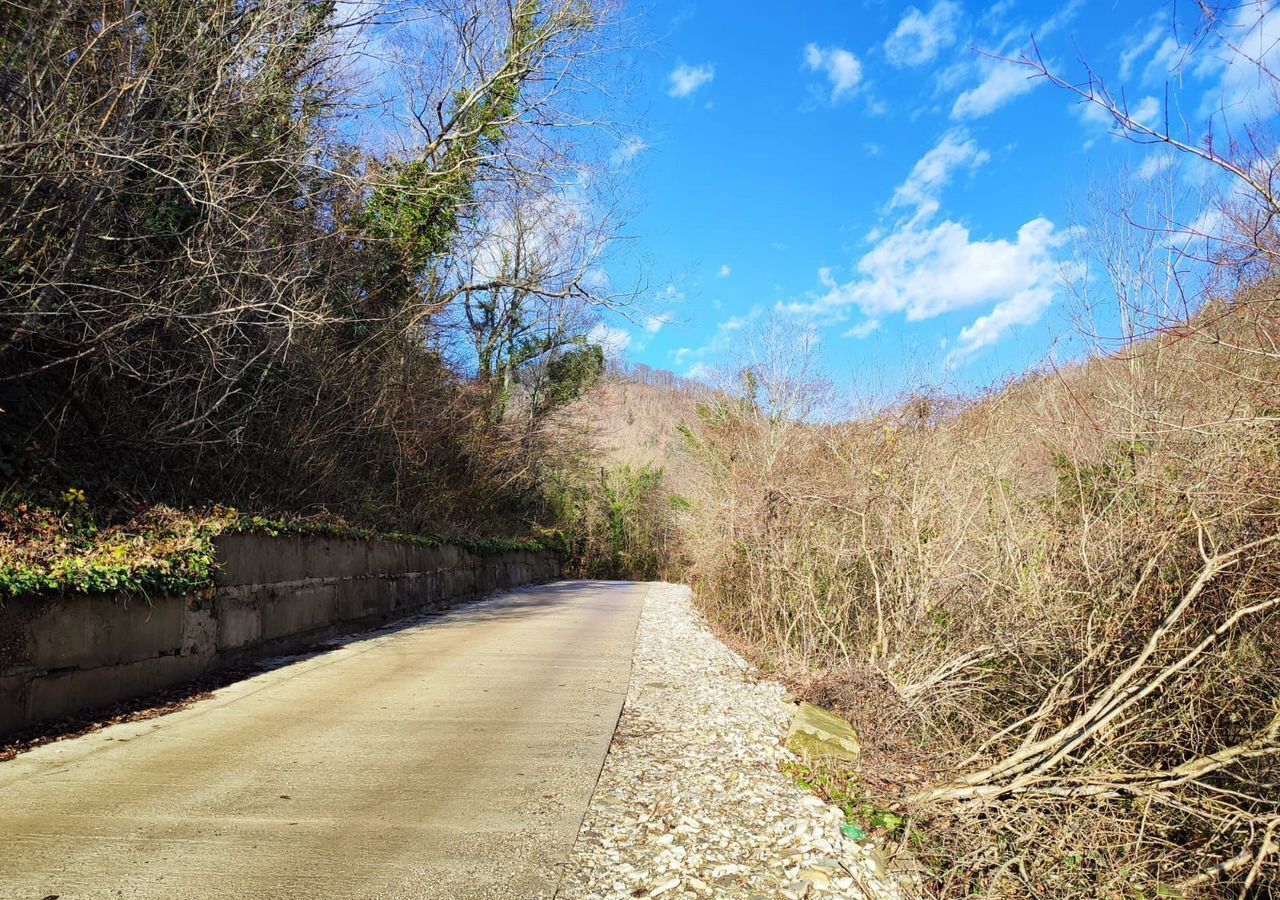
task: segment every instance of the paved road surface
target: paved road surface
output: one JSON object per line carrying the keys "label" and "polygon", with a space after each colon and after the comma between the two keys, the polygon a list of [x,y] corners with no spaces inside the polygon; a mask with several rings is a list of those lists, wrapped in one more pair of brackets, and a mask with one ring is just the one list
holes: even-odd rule
{"label": "paved road surface", "polygon": [[636,624],[647,586],[627,583],[561,582],[466,606],[404,627],[367,635],[327,652],[242,681],[181,712],[42,747],[0,766],[0,898],[98,898],[528,898],[551,897],[584,814],[626,693]]}

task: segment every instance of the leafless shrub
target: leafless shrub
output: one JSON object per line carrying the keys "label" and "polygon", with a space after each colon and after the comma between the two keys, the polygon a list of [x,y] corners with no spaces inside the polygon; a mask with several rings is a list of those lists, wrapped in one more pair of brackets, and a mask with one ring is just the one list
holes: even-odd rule
{"label": "leafless shrub", "polygon": [[[975,881],[1007,890],[1104,896],[1190,881],[1250,848],[1228,883],[1270,884],[1276,873],[1269,856],[1280,762],[1277,726],[1280,560],[1275,537],[1280,504],[1280,446],[1270,412],[1240,410],[1239,397],[1222,390],[1238,379],[1276,381],[1280,370],[1209,341],[1163,338],[1160,418],[1132,429],[1131,372],[1124,358],[1100,359],[1078,369],[1028,379],[992,397],[961,403],[921,397],[885,410],[876,422],[790,428],[786,438],[749,403],[728,399],[705,405],[689,435],[709,481],[686,528],[693,573],[713,617],[788,665],[893,686],[901,728],[933,758],[923,773],[939,783],[925,791],[905,785],[896,798],[922,817],[965,822],[937,829],[952,838],[938,852],[940,885],[960,892]],[[1053,829],[1086,821],[1094,824],[1071,835]],[[845,709],[858,721],[866,706],[849,699]]]}
{"label": "leafless shrub", "polygon": [[568,165],[590,165],[559,132],[600,125],[584,115],[610,45],[608,7],[578,0],[336,4],[314,0],[145,4],[0,0],[0,72],[4,72],[0,142],[0,405],[9,450],[41,439],[69,472],[89,473],[109,491],[176,502],[213,500],[289,507],[325,506],[359,516],[477,528],[530,486],[509,468],[523,437],[494,422],[488,395],[471,384],[450,310],[486,294],[519,295],[547,310],[564,301],[566,336],[605,300],[585,286],[584,275],[608,239],[609,217],[592,209],[534,266],[500,266],[475,278],[476,235],[503,219],[504,202],[521,197],[521,208],[547,207]]}
{"label": "leafless shrub", "polygon": [[[1086,233],[1081,253],[1096,279],[1076,284],[1085,322],[1101,302],[1122,331],[1079,364],[1034,374],[982,398],[910,395],[857,422],[803,425],[766,415],[759,400],[773,385],[730,385],[688,423],[688,443],[707,480],[685,525],[692,573],[710,614],[781,668],[819,681],[891,686],[897,701],[867,703],[829,686],[822,690],[876,741],[866,765],[890,754],[918,778],[867,778],[912,815],[913,849],[932,869],[932,887],[942,895],[1049,896],[1272,896],[1280,886],[1280,428],[1274,223],[1273,144],[1262,127],[1249,128],[1241,139],[1201,144],[1136,120],[1091,71],[1081,84],[1056,75],[1033,52],[1022,64],[1111,113],[1121,134],[1167,146],[1224,173],[1226,186],[1213,201],[1222,225],[1211,235],[1188,229],[1179,216],[1186,204],[1124,186],[1107,194],[1117,208]],[[793,369],[766,376],[788,391],[823,392]],[[909,748],[878,737],[885,714],[899,724]],[[1204,29],[1219,27],[1207,8]]]}

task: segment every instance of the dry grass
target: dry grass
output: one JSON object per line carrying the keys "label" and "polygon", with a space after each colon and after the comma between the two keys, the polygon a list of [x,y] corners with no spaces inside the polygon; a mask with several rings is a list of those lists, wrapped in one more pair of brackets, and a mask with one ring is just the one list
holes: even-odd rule
{"label": "dry grass", "polygon": [[694,507],[681,520],[689,572],[711,617],[789,675],[800,690],[851,715],[871,745],[868,786],[913,814],[915,851],[930,864],[939,895],[1046,896],[1267,896],[1280,889],[1276,844],[1280,813],[1280,359],[1272,348],[1279,308],[1266,284],[1203,311],[1193,323],[1142,344],[1131,358],[1099,358],[1065,371],[1033,376],[972,402],[920,396],[886,409],[874,421],[810,427],[767,412],[771,403],[725,398],[703,405],[686,438],[702,470]]}

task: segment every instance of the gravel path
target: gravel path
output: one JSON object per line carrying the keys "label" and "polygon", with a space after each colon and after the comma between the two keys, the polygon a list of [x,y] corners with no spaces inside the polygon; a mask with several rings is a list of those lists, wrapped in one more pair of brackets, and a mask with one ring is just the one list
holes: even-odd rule
{"label": "gravel path", "polygon": [[692,606],[688,587],[655,583],[649,591],[639,626],[630,685],[623,713],[558,897],[570,900],[641,897],[686,898],[898,898],[902,895],[879,871],[871,850],[841,835],[842,811],[799,789],[779,768],[792,754],[781,745],[790,718],[781,685],[757,680],[748,664],[714,638]]}

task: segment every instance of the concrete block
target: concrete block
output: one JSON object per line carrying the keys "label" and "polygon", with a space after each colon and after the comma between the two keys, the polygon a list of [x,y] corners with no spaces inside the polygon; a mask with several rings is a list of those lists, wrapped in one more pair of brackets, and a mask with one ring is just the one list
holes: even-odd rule
{"label": "concrete block", "polygon": [[405,547],[404,562],[404,572],[422,572],[433,571],[439,567],[440,557],[439,548],[408,543]]}
{"label": "concrete block", "polygon": [[215,653],[218,647],[218,622],[215,616],[215,601],[211,595],[197,596],[188,597],[185,604],[181,648],[182,655],[209,656]]}
{"label": "concrete block", "polygon": [[218,651],[234,650],[259,642],[262,636],[261,606],[256,593],[250,593],[247,597],[231,589],[222,588],[215,597],[215,616],[217,624],[216,640]]}
{"label": "concrete block", "polygon": [[182,597],[157,597],[150,600],[132,597],[67,595],[57,599],[30,623],[31,649],[30,662],[34,667],[49,669],[76,667],[85,668],[139,660],[178,651],[182,645],[186,602]]}
{"label": "concrete block", "polygon": [[351,578],[364,576],[370,573],[370,542],[347,539],[309,538],[302,540],[302,549],[305,559],[306,578]]}
{"label": "concrete block", "polygon": [[848,721],[831,712],[808,703],[801,703],[795,710],[787,738],[787,747],[803,759],[830,758],[855,766],[860,759],[861,745],[857,735]]}
{"label": "concrete block", "polygon": [[456,567],[446,570],[443,574],[443,597],[448,600],[452,600],[466,596],[471,587],[468,576],[472,576],[471,570]]}
{"label": "concrete block", "polygon": [[216,539],[223,566],[216,590],[183,598],[66,597],[46,598],[0,608],[0,733],[139,696],[198,677],[216,662],[243,662],[280,652],[281,645],[305,646],[311,638],[345,623],[368,625],[417,611],[440,609],[487,592],[555,578],[561,568],[555,555],[522,551],[481,557],[453,546],[429,547],[409,544],[251,535],[226,535]]}
{"label": "concrete block", "polygon": [[391,598],[393,612],[412,612],[417,610],[419,606],[419,599],[423,592],[423,587],[430,575],[419,572],[415,572],[386,579],[386,585]]}
{"label": "concrete block", "polygon": [[395,581],[396,609],[405,611],[438,609],[441,604],[443,575],[437,571],[415,573]]}
{"label": "concrete block", "polygon": [[307,634],[327,628],[338,622],[338,613],[336,587],[333,583],[324,583],[270,590],[261,604],[262,640],[269,640]]}
{"label": "concrete block", "polygon": [[140,697],[194,679],[203,673],[209,661],[207,657],[187,656],[168,656],[143,661],[58,673],[35,679],[31,682],[27,707],[27,723],[31,724],[105,706],[124,700]]}
{"label": "concrete block", "polygon": [[29,686],[31,679],[31,675],[0,676],[0,735],[18,730],[27,725],[27,699]]}
{"label": "concrete block", "polygon": [[433,572],[445,566],[447,549],[443,547],[431,547],[419,545],[408,545],[406,549],[407,563],[407,571],[418,572]]}
{"label": "concrete block", "polygon": [[385,541],[373,541],[368,543],[368,562],[366,573],[371,574],[393,575],[402,573],[409,570],[408,557],[408,546],[401,543]]}
{"label": "concrete block", "polygon": [[0,604],[0,675],[10,674],[29,668],[31,655],[30,622],[41,614],[44,608],[50,605],[53,601],[46,598],[40,599],[27,599]]}
{"label": "concrete block", "polygon": [[215,582],[219,585],[269,584],[274,582],[304,580],[307,576],[307,543],[318,539],[301,537],[275,537],[253,534],[225,534],[213,539],[220,569]]}
{"label": "concrete block", "polygon": [[396,606],[396,579],[376,577],[347,578],[336,583],[338,621],[350,621],[373,617],[388,618]]}

